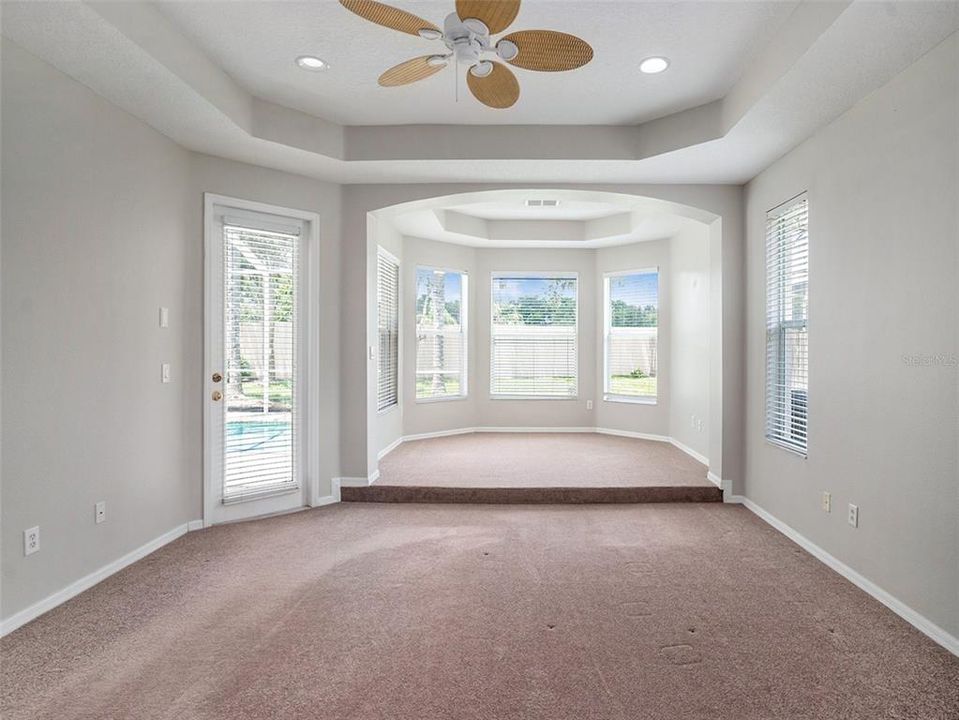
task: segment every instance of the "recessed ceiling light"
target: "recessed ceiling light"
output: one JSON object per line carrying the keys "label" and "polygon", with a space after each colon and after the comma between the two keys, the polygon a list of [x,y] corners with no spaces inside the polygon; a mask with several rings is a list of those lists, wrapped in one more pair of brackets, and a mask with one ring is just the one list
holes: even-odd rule
{"label": "recessed ceiling light", "polygon": [[667,69],[669,65],[669,59],[660,56],[645,58],[640,64],[639,68],[641,72],[648,74],[655,74],[660,73]]}
{"label": "recessed ceiling light", "polygon": [[329,64],[320,58],[313,56],[301,56],[296,58],[296,64],[301,68],[306,70],[317,71],[324,70],[329,68]]}

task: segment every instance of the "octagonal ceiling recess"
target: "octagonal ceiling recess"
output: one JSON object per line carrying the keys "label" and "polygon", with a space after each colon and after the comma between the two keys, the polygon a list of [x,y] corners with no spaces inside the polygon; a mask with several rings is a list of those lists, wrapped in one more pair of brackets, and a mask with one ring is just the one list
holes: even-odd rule
{"label": "octagonal ceiling recess", "polygon": [[[570,73],[536,73],[536,82],[524,83],[522,101],[507,109],[492,109],[473,101],[450,102],[454,75],[440,73],[403,88],[380,88],[376,78],[399,58],[421,56],[429,41],[367,22],[332,0],[305,2],[4,2],[2,34],[190,150],[343,183],[450,182],[543,185],[555,183],[743,183],[959,29],[959,3],[952,1],[714,2],[564,2],[524,0],[513,27],[551,29],[588,38],[596,53],[591,62]],[[422,17],[443,18],[451,0],[395,1]],[[639,72],[639,61],[653,54],[670,58],[669,71],[654,76]],[[318,56],[331,65],[325,72],[303,72],[293,61],[304,55]]]}
{"label": "octagonal ceiling recess", "polygon": [[[377,211],[376,215],[392,225],[401,235],[477,247],[594,248],[669,238],[678,233],[685,223],[695,221],[682,216],[669,204],[640,197],[591,191],[513,189],[462,196],[442,197]],[[529,207],[530,198],[559,200],[558,205]]]}

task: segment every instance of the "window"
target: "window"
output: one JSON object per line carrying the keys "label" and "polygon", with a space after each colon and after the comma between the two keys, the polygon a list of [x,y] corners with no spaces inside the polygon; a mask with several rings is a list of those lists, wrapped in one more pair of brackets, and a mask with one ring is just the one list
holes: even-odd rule
{"label": "window", "polygon": [[577,394],[577,276],[573,273],[494,273],[492,277],[491,304],[491,396],[496,397],[547,398],[575,398]]}
{"label": "window", "polygon": [[807,449],[808,339],[808,200],[803,195],[767,213],[766,239],[766,439],[805,456]]}
{"label": "window", "polygon": [[605,370],[604,393],[607,400],[655,402],[657,397],[658,361],[658,269],[609,273],[604,276],[605,334]]}
{"label": "window", "polygon": [[377,408],[381,411],[397,405],[398,401],[398,370],[399,316],[398,312],[399,280],[399,265],[397,260],[381,248],[378,252],[377,283],[378,369],[377,390]]}
{"label": "window", "polygon": [[427,400],[465,397],[467,393],[466,378],[468,277],[465,273],[418,266],[416,274],[416,392],[417,400]]}

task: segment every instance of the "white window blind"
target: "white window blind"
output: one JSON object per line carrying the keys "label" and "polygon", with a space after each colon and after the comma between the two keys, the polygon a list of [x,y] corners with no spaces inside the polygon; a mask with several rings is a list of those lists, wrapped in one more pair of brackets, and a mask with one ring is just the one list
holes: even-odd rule
{"label": "white window blind", "polygon": [[295,390],[297,339],[297,293],[298,233],[224,224],[224,388],[225,392],[223,502],[228,503],[296,489],[298,485],[295,459],[297,442]]}
{"label": "white window blind", "polygon": [[416,398],[421,400],[463,397],[467,394],[466,379],[467,337],[466,323],[467,317],[468,277],[465,273],[418,266],[416,274]]}
{"label": "white window blind", "polygon": [[491,394],[495,397],[571,398],[577,396],[577,278],[575,274],[559,273],[494,273],[492,277],[491,308]]}
{"label": "white window blind", "polygon": [[377,408],[381,411],[398,404],[399,306],[399,266],[396,260],[382,250],[378,251],[377,284],[378,366],[377,399]]}
{"label": "white window blind", "polygon": [[605,380],[604,391],[607,399],[619,399],[654,400],[657,396],[658,358],[658,269],[608,274],[604,277],[605,314]]}
{"label": "white window blind", "polygon": [[766,438],[776,444],[805,455],[807,448],[808,352],[808,201],[805,194],[767,213],[766,238]]}

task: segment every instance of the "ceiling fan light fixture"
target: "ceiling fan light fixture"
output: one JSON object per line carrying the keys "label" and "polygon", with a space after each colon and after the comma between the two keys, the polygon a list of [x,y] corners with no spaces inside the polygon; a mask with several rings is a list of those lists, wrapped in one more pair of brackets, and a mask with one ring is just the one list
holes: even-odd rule
{"label": "ceiling fan light fixture", "polygon": [[663,72],[668,68],[670,63],[667,57],[653,56],[642,60],[639,66],[640,71],[646,74],[657,74]]}
{"label": "ceiling fan light fixture", "polygon": [[329,69],[329,64],[320,58],[313,56],[304,55],[296,58],[295,63],[302,69],[312,71],[320,71]]}
{"label": "ceiling fan light fixture", "polygon": [[516,43],[506,39],[502,39],[496,45],[496,52],[499,57],[504,60],[507,61],[513,60],[519,53],[519,49]]}
{"label": "ceiling fan light fixture", "polygon": [[477,63],[470,68],[470,73],[477,78],[484,78],[489,76],[492,72],[494,67],[492,62],[483,60]]}
{"label": "ceiling fan light fixture", "polygon": [[463,24],[468,30],[476,35],[485,36],[489,35],[489,27],[482,21],[474,18],[470,18],[462,21]]}
{"label": "ceiling fan light fixture", "polygon": [[430,56],[427,60],[427,64],[433,67],[442,67],[448,64],[449,57],[442,55],[436,55]]}
{"label": "ceiling fan light fixture", "polygon": [[439,39],[443,37],[443,33],[439,30],[435,28],[423,28],[418,31],[419,36],[425,39],[430,40],[435,40]]}

